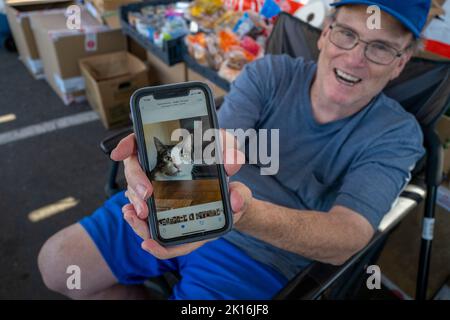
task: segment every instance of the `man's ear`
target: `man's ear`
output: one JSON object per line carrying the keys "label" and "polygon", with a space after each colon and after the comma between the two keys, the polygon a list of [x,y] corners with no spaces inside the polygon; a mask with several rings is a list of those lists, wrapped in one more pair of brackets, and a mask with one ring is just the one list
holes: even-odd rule
{"label": "man's ear", "polygon": [[317,44],[319,51],[321,51],[324,45],[325,39],[328,34],[330,30],[330,28],[329,28],[332,22],[330,19],[327,19],[324,23],[324,25],[320,36],[317,42]]}
{"label": "man's ear", "polygon": [[396,67],[394,71],[391,76],[390,80],[392,80],[398,77],[401,73],[408,62],[411,58],[413,54],[413,50],[407,50],[399,59],[398,65]]}

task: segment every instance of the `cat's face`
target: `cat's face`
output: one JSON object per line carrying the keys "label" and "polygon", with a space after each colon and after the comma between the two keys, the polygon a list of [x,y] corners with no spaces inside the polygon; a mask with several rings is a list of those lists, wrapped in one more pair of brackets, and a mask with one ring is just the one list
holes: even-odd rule
{"label": "cat's face", "polygon": [[154,140],[157,151],[157,164],[155,170],[166,175],[170,176],[174,176],[180,174],[187,166],[191,167],[191,152],[192,148],[191,144],[191,134],[180,143],[173,145],[167,145],[162,143],[158,138],[154,137]]}

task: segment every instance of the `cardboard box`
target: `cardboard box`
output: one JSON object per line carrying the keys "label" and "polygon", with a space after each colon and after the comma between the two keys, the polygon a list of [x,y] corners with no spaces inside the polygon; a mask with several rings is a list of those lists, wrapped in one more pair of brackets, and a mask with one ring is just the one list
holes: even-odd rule
{"label": "cardboard box", "polygon": [[10,0],[5,3],[5,8],[9,23],[20,58],[32,75],[36,78],[43,78],[43,71],[42,62],[40,58],[35,39],[30,23],[30,16],[38,11],[47,10],[54,10],[56,9],[63,10],[74,2],[70,0]]}
{"label": "cardboard box", "polygon": [[68,29],[66,25],[66,17],[61,13],[52,13],[38,14],[31,16],[31,23],[42,61],[46,80],[60,97],[66,105],[74,101],[80,100],[84,93],[84,81],[79,67],[78,60],[90,56],[126,50],[126,40],[120,30],[112,30],[108,27],[102,25],[84,10],[81,10],[81,30],[74,30]]}
{"label": "cardboard box", "polygon": [[206,83],[211,89],[213,93],[215,98],[221,97],[227,94],[227,92],[213,83],[196,72],[188,68],[187,71],[187,81],[200,81]]}
{"label": "cardboard box", "polygon": [[80,68],[85,81],[87,98],[91,106],[100,116],[103,123],[106,128],[111,128],[130,123],[130,119],[129,115],[130,111],[129,104],[130,98],[133,92],[138,89],[149,85],[146,65],[140,59],[125,51],[89,57],[80,60]]}
{"label": "cardboard box", "polygon": [[157,83],[162,84],[167,84],[174,83],[183,82],[187,81],[187,72],[185,64],[182,62],[174,65],[170,67],[168,66],[156,56],[149,52],[147,52],[147,59],[152,75]]}

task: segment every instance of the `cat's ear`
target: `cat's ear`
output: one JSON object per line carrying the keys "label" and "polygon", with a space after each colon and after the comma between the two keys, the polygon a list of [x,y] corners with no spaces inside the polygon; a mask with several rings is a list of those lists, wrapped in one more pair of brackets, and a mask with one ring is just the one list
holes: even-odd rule
{"label": "cat's ear", "polygon": [[161,152],[164,151],[165,147],[163,143],[156,137],[154,137],[154,141],[157,151],[157,152]]}

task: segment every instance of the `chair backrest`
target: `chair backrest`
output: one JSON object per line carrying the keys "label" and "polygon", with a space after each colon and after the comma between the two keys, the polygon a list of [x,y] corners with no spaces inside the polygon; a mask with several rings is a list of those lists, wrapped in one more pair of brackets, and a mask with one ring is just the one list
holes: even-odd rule
{"label": "chair backrest", "polygon": [[436,122],[445,111],[449,105],[450,89],[450,63],[446,62],[436,62],[419,58],[412,58],[408,63],[399,77],[395,79],[385,88],[384,93],[390,97],[398,101],[406,110],[415,115],[418,122],[424,127],[434,126]]}
{"label": "chair backrest", "polygon": [[289,14],[282,12],[279,15],[271,33],[271,34],[266,43],[266,54],[286,54],[292,57],[303,57],[307,60],[312,60],[316,61],[319,53],[317,46],[317,41],[322,31],[300,20]]}
{"label": "chair backrest", "polygon": [[[422,127],[433,126],[437,120],[445,111],[450,103],[449,97],[450,93],[450,63],[446,62],[438,62],[417,58],[412,58],[408,63],[400,76],[388,84],[384,91],[385,94],[399,102],[406,110],[414,115]],[[319,53],[317,46],[317,42],[322,31],[286,13],[281,13],[278,17],[273,29],[272,33],[267,42],[266,49],[266,54],[287,54],[293,57],[303,57],[307,60],[312,60],[317,61]]]}

